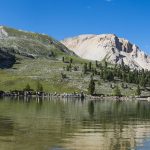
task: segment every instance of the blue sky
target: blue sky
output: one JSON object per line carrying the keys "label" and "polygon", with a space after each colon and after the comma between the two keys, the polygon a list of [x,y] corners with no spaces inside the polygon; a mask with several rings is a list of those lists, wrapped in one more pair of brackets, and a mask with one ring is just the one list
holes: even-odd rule
{"label": "blue sky", "polygon": [[20,29],[49,34],[59,40],[64,38],[73,36],[81,34],[91,34],[112,33],[130,40],[132,42],[139,46],[143,50],[150,54],[150,0],[0,0],[0,24]]}

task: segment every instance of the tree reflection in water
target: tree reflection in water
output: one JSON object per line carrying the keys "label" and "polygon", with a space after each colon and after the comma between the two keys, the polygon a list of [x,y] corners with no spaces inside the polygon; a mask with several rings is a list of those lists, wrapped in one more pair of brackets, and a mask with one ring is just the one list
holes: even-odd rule
{"label": "tree reflection in water", "polygon": [[67,149],[73,149],[80,150],[84,149],[93,150],[124,150],[134,148],[138,145],[143,144],[144,139],[150,138],[150,103],[146,102],[139,102],[135,101],[127,102],[103,101],[92,101],[84,100],[86,101],[74,100],[66,100],[56,99],[52,100],[32,99],[28,100],[8,99],[4,99],[0,101],[0,150],[12,149],[33,150],[33,149],[40,150],[50,149],[54,148]]}

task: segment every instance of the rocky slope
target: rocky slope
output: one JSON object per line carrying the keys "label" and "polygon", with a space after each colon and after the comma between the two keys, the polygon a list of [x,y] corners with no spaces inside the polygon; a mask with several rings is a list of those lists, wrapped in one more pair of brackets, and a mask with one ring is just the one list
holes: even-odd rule
{"label": "rocky slope", "polygon": [[150,56],[146,55],[143,51],[140,50],[138,46],[135,45],[130,43],[128,40],[122,38],[118,38],[116,35],[112,34],[103,34],[101,35],[82,35],[75,37],[66,39],[62,41],[61,42],[68,48],[74,52],[81,57],[86,59],[93,60],[97,60],[101,61],[105,59],[106,60],[111,63],[116,63],[118,64],[124,61],[124,63],[132,68],[135,68],[142,69],[142,68],[150,70]]}
{"label": "rocky slope", "polygon": [[61,55],[73,55],[75,54],[58,41],[46,35],[42,34],[35,33],[18,30],[2,26],[0,26],[0,68],[10,67],[14,64],[15,60],[19,57],[26,58],[37,58],[42,57],[46,58],[57,57]]}

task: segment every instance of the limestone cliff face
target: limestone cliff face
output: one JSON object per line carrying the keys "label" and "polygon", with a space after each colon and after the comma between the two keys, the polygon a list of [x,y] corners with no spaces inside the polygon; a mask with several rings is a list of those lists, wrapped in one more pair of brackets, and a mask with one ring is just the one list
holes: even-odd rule
{"label": "limestone cliff face", "polygon": [[112,34],[104,34],[100,35],[82,35],[75,37],[66,39],[62,41],[61,42],[67,47],[81,57],[86,59],[93,60],[97,60],[101,61],[101,60],[105,59],[109,62],[114,63],[118,63],[118,64],[124,61],[124,63],[132,68],[135,68],[142,69],[142,68],[150,70],[150,56],[146,55],[144,52],[139,49],[139,47],[131,43],[127,40],[122,38],[118,38],[116,35]]}

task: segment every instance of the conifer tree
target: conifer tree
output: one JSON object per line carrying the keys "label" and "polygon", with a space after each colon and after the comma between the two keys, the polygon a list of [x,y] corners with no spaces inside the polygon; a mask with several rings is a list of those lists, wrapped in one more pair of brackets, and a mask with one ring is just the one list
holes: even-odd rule
{"label": "conifer tree", "polygon": [[93,63],[89,62],[88,67],[88,68],[91,72],[92,68],[92,64]]}
{"label": "conifer tree", "polygon": [[26,91],[30,91],[31,89],[29,84],[27,84],[24,90]]}
{"label": "conifer tree", "polygon": [[138,84],[136,91],[135,90],[135,95],[139,96],[140,94],[141,96],[141,92],[140,87]]}
{"label": "conifer tree", "polygon": [[70,69],[69,65],[66,66],[66,71],[69,71]]}
{"label": "conifer tree", "polygon": [[72,69],[72,65],[73,64],[69,63],[69,71],[73,70]]}
{"label": "conifer tree", "polygon": [[43,86],[42,85],[38,80],[37,85],[37,91],[39,92],[43,92]]}
{"label": "conifer tree", "polygon": [[63,56],[62,58],[62,62],[65,62],[65,58]]}
{"label": "conifer tree", "polygon": [[121,96],[121,92],[118,85],[114,88],[113,93],[113,95],[116,96]]}
{"label": "conifer tree", "polygon": [[70,64],[74,63],[73,62],[73,59],[71,57],[70,59]]}
{"label": "conifer tree", "polygon": [[83,68],[83,73],[86,74],[87,72],[87,63],[84,63]]}
{"label": "conifer tree", "polygon": [[146,85],[146,79],[143,74],[142,77],[140,79],[140,86],[141,86],[145,87]]}
{"label": "conifer tree", "polygon": [[108,64],[106,60],[104,63],[104,67],[107,68],[108,66]]}
{"label": "conifer tree", "polygon": [[96,64],[96,68],[99,66],[98,63],[97,59],[95,63]]}
{"label": "conifer tree", "polygon": [[95,91],[95,83],[93,79],[93,77],[91,77],[91,78],[88,89],[88,93],[91,95],[93,95]]}

